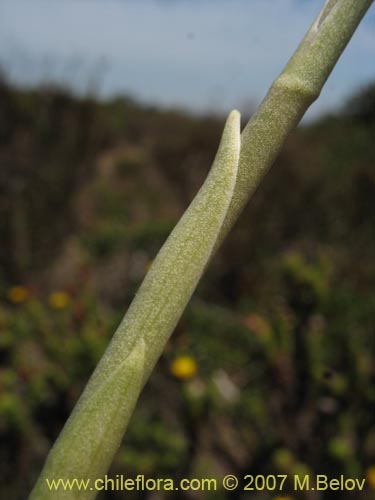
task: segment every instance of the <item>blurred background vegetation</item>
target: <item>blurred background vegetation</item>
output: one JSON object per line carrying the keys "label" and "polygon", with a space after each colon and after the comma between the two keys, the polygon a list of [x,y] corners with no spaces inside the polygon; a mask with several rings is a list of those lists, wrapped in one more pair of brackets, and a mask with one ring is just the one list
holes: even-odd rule
{"label": "blurred background vegetation", "polygon": [[[295,131],[229,237],[213,261],[143,393],[124,442],[111,468],[110,475],[161,477],[222,477],[226,474],[324,474],[368,479],[365,492],[339,493],[337,498],[371,499],[375,488],[375,362],[374,358],[375,268],[375,83],[359,92],[336,113]],[[141,105],[125,97],[99,102],[93,97],[76,98],[65,89],[47,86],[32,90],[17,89],[2,76],[0,86],[0,498],[23,499],[32,486],[53,443],[158,250],[202,182],[214,157],[224,119],[212,116],[194,117],[180,111],[167,111]],[[166,494],[166,498],[228,498],[266,500],[278,498],[276,493],[246,493],[232,492]],[[295,493],[289,483],[281,494],[284,499],[330,500],[334,492]],[[158,498],[153,493],[126,493],[128,499]],[[109,492],[98,497],[104,499],[123,499],[124,493]]]}

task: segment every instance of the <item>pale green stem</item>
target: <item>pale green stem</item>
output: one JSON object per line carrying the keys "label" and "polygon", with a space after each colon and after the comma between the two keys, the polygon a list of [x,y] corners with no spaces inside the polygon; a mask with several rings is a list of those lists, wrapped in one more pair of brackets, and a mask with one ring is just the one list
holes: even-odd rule
{"label": "pale green stem", "polygon": [[159,253],[135,298],[51,452],[29,500],[93,499],[96,495],[95,490],[50,491],[45,479],[99,479],[105,474],[120,443],[140,392],[150,374],[212,255],[235,221],[264,174],[273,162],[289,133],[298,123],[306,110],[319,95],[323,85],[363,16],[373,0],[328,0],[323,9],[283,72],[275,81],[263,102],[242,133],[240,145],[238,112],[233,112],[229,117],[214,164],[205,183]]}
{"label": "pale green stem", "polygon": [[297,125],[308,108],[319,96],[323,86],[358,25],[374,0],[329,0],[327,2],[287,65],[272,85],[267,95],[241,134],[241,149],[238,176],[234,195],[225,221],[216,245],[218,247],[236,220],[262,178],[274,161],[289,134]]}
{"label": "pale green stem", "polygon": [[228,119],[214,164],[203,186],[161,249],[124,318],[90,380],[62,432],[51,451],[41,475],[31,495],[32,500],[92,499],[96,496],[95,490],[79,491],[77,487],[71,491],[67,490],[49,491],[46,479],[91,479],[92,483],[105,474],[120,444],[128,422],[142,387],[146,381],[189,300],[211,256],[218,235],[232,198],[237,174],[240,148],[240,114],[233,110]]}

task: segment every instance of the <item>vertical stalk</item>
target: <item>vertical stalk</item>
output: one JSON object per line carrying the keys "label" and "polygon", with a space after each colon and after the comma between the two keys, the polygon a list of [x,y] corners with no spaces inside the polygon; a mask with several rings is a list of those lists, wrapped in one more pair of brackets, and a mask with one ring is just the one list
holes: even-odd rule
{"label": "vertical stalk", "polygon": [[328,0],[285,68],[273,83],[267,95],[241,134],[241,147],[239,167],[235,191],[216,246],[218,247],[238,217],[262,178],[271,166],[289,134],[297,125],[308,108],[319,96],[323,86],[361,20],[374,0]]}
{"label": "vertical stalk", "polygon": [[96,496],[95,490],[49,490],[45,480],[100,478],[105,474],[120,443],[141,389],[149,376],[210,258],[233,224],[262,177],[274,160],[289,133],[297,124],[309,106],[319,95],[322,87],[361,19],[373,0],[328,0],[322,11],[282,73],[274,82],[266,97],[239,137],[239,115],[235,112],[230,115],[214,165],[206,182],[161,250],[128,311],[49,456],[41,475],[29,500],[90,499]]}
{"label": "vertical stalk", "polygon": [[[90,500],[96,496],[95,481],[101,479],[106,473],[119,446],[140,393],[189,300],[209,260],[232,197],[237,173],[240,148],[240,114],[233,110],[228,118],[215,160],[208,176],[200,190],[166,241],[152,265],[125,316],[118,328],[55,444],[49,454],[42,472],[30,496],[30,500]],[[79,490],[77,486],[64,490],[62,486],[57,490],[49,487],[53,481],[71,481],[75,479],[91,481],[89,488]]]}

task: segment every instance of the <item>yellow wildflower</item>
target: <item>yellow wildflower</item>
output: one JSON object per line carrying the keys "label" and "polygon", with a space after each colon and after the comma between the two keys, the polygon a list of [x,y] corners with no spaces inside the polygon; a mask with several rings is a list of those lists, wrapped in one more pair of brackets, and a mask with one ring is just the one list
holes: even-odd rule
{"label": "yellow wildflower", "polygon": [[49,304],[52,308],[57,309],[63,309],[67,307],[69,305],[70,299],[69,295],[65,292],[61,291],[57,291],[52,293],[51,293],[49,297]]}
{"label": "yellow wildflower", "polygon": [[369,467],[366,472],[366,478],[368,483],[371,488],[375,489],[375,465],[373,465]]}
{"label": "yellow wildflower", "polygon": [[180,356],[173,361],[170,366],[170,370],[173,375],[178,378],[183,379],[187,379],[191,378],[195,376],[198,370],[197,364],[193,358],[189,356]]}
{"label": "yellow wildflower", "polygon": [[12,302],[16,304],[18,304],[26,301],[29,296],[29,292],[28,289],[23,286],[13,286],[8,289],[7,294],[8,299]]}

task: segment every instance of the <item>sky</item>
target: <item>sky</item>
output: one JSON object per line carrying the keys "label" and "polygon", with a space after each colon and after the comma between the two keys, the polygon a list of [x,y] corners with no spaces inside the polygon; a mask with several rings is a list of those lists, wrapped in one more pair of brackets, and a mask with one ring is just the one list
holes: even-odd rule
{"label": "sky", "polygon": [[[120,94],[129,95],[139,101],[169,107],[178,107],[201,113],[215,111],[221,113],[236,108],[245,113],[254,109],[266,93],[273,80],[282,69],[323,5],[324,0],[0,0],[0,63],[11,80],[21,84],[34,85],[46,80],[65,84],[80,92],[94,91],[104,98]],[[334,70],[319,99],[309,110],[306,118],[311,119],[323,113],[340,107],[348,96],[375,78],[375,5],[366,16]]]}

